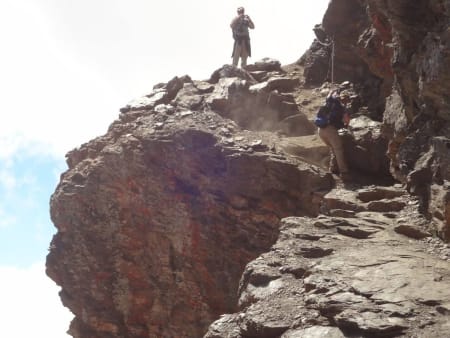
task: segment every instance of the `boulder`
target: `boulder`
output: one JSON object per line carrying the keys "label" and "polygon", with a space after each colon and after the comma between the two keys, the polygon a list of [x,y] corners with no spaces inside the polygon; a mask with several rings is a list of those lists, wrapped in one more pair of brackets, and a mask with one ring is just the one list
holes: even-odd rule
{"label": "boulder", "polygon": [[[246,264],[274,244],[280,219],[284,216],[314,214],[319,210],[319,201],[312,198],[315,192],[330,189],[332,183],[329,176],[287,154],[275,154],[259,134],[242,130],[233,122],[211,111],[195,111],[179,108],[191,105],[182,97],[189,92],[195,97],[200,95],[191,83],[184,83],[173,102],[177,107],[162,104],[140,115],[127,114],[127,121],[119,120],[111,124],[107,134],[84,145],[68,154],[69,170],[64,174],[51,200],[51,217],[58,231],[53,240],[47,262],[47,274],[62,287],[61,296],[63,302],[75,315],[69,331],[73,337],[201,337],[210,323],[221,314],[236,311],[238,281]],[[266,323],[262,317],[246,324],[247,332],[281,332],[285,330],[284,324]],[[246,82],[237,78],[222,78],[216,87],[227,84]]]}
{"label": "boulder", "polygon": [[264,58],[252,64],[247,65],[246,70],[252,72],[260,71],[271,72],[275,71],[278,72],[282,72],[281,65],[281,64],[278,60],[270,58]]}

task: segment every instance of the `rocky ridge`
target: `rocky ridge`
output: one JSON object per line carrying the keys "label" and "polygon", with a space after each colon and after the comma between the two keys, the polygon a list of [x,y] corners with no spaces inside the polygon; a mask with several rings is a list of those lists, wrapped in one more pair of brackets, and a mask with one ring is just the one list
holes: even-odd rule
{"label": "rocky ridge", "polygon": [[[449,240],[449,200],[448,103],[442,91],[448,77],[448,1],[352,1],[332,0],[321,26],[316,28],[319,39],[297,64],[282,67],[276,60],[264,59],[242,70],[226,65],[215,71],[209,80],[197,81],[185,75],[155,86],[149,94],[127,104],[105,134],[68,153],[68,168],[51,199],[51,217],[57,229],[47,260],[47,274],[62,287],[61,300],[76,315],[68,332],[74,337],[202,337],[273,337],[444,337],[449,327],[449,247],[436,236]],[[346,185],[325,171],[329,151],[316,137],[311,118],[332,85],[327,81],[331,39],[335,45],[337,65],[333,76],[351,96],[352,121],[344,143],[355,182]],[[420,20],[420,28],[411,29],[414,19]],[[420,71],[421,83],[412,81]]]}
{"label": "rocky ridge", "polygon": [[[270,125],[249,126],[249,115],[259,113],[251,108],[256,105],[276,124],[286,117],[295,117],[311,126],[307,118],[298,111],[291,95],[283,93],[296,85],[297,80],[286,77],[276,61],[277,72],[268,71],[275,61],[267,60],[260,65],[257,75],[267,74],[267,80],[258,82],[248,73],[229,66],[222,67],[207,81],[193,81],[187,75],[156,86],[150,94],[127,105],[106,134],[67,154],[68,171],[64,173],[51,202],[52,219],[58,230],[53,240],[47,262],[47,274],[63,288],[61,294],[62,302],[76,314],[69,332],[75,337],[199,337],[219,314],[236,310],[237,300],[236,289],[245,264],[270,247],[276,241],[279,219],[292,215],[316,215],[320,206],[320,195],[330,189],[333,183],[331,175],[292,156],[277,150],[280,137],[270,130]],[[235,122],[227,117],[235,114],[243,118]],[[243,112],[239,102],[247,102],[247,110]],[[254,128],[254,130],[243,129],[240,125]],[[308,133],[315,133],[310,126]]]}
{"label": "rocky ridge", "polygon": [[317,337],[447,337],[449,328],[450,302],[450,290],[446,287],[450,279],[450,247],[441,243],[439,252],[429,245],[433,241],[423,227],[427,222],[418,211],[418,201],[406,194],[399,185],[383,189],[375,186],[349,190],[341,187],[333,190],[323,198],[322,215],[315,218],[301,217],[289,217],[282,220],[278,242],[268,251],[247,265],[239,286],[239,304],[242,310],[238,313],[225,315],[211,325],[205,338],[244,337],[280,337],[284,338]]}

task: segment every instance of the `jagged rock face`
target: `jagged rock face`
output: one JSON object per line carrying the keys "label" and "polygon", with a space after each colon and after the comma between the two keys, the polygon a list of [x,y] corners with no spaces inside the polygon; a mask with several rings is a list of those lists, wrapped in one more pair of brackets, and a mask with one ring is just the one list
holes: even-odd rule
{"label": "jagged rock face", "polygon": [[[316,28],[317,36],[327,43],[334,41],[335,51],[335,81],[352,80],[360,90],[360,95],[368,109],[364,114],[383,122],[383,133],[389,142],[388,151],[391,173],[397,180],[407,183],[410,191],[420,197],[423,212],[436,224],[436,230],[442,238],[450,239],[450,230],[447,188],[450,175],[449,161],[450,151],[450,95],[448,95],[450,79],[450,0],[419,1],[397,0],[367,0],[363,1],[333,0],[329,5],[321,26]],[[306,80],[315,83],[319,80],[308,75],[330,63],[330,48],[316,41],[310,50],[299,62],[304,63]],[[437,205],[444,207],[445,211],[436,213]]]}
{"label": "jagged rock face", "polygon": [[[314,134],[315,128],[298,109],[293,97],[290,93],[298,84],[298,79],[283,76],[282,71],[262,71],[257,66],[251,67],[256,71],[249,73],[255,75],[260,81],[251,80],[248,72],[229,66],[225,66],[214,73],[209,82],[216,83],[214,91],[206,99],[206,105],[225,117],[233,120],[244,129],[255,130],[269,130],[274,131],[281,128],[284,120],[294,117],[303,117],[289,124],[295,126],[295,135],[303,135]],[[273,63],[269,61],[268,69],[273,69]],[[219,74],[226,75],[217,80]]]}
{"label": "jagged rock face", "polygon": [[368,62],[366,54],[372,55],[374,60],[380,63],[374,44],[366,42],[371,20],[366,14],[366,7],[363,2],[356,0],[332,0],[329,5],[328,9],[324,16],[322,24],[314,29],[319,39],[314,41],[310,48],[297,62],[305,66],[304,76],[306,85],[319,85],[325,81],[333,81],[337,83],[348,81],[358,84],[359,95],[369,109],[369,117],[381,121],[384,108],[384,98],[388,95],[387,91],[389,84],[380,77],[383,73]]}
{"label": "jagged rock face", "polygon": [[382,136],[381,129],[381,123],[374,121],[364,116],[360,116],[351,120],[349,129],[351,132],[344,135],[344,143],[345,155],[351,168],[355,169],[374,176],[380,176],[389,177],[389,161],[385,153],[387,148],[387,140]]}
{"label": "jagged rock face", "polygon": [[320,207],[316,194],[331,188],[331,176],[290,156],[277,154],[273,150],[273,133],[244,131],[233,121],[220,116],[233,111],[235,95],[250,101],[268,93],[277,94],[276,87],[292,86],[288,79],[270,77],[259,89],[250,90],[245,79],[221,75],[216,83],[192,81],[189,77],[175,78],[166,84],[157,85],[152,93],[123,108],[120,119],[112,124],[107,134],[81,146],[68,154],[69,169],[63,176],[51,200],[51,217],[58,231],[53,240],[47,262],[47,274],[62,287],[61,296],[63,302],[75,315],[69,332],[75,338],[140,337],[201,337],[208,325],[221,314],[236,311],[238,282],[246,263],[268,249],[276,241],[279,220],[289,215],[315,215]]}
{"label": "jagged rock face", "polygon": [[[291,217],[282,220],[281,232],[277,242],[269,251],[247,265],[240,283],[239,294],[240,312],[223,316],[210,326],[205,338],[248,337],[258,338],[333,337],[447,337],[450,327],[449,321],[450,291],[447,286],[450,279],[450,249],[446,247],[436,250],[432,249],[430,235],[423,226],[428,223],[417,211],[418,203],[399,188],[371,188],[356,190],[335,189],[324,197],[324,214],[314,219]],[[403,235],[422,240],[413,242]]]}
{"label": "jagged rock face", "polygon": [[[448,165],[450,157],[450,98],[448,94],[450,75],[450,37],[449,33],[450,11],[450,1],[368,1],[369,8],[384,18],[388,18],[391,28],[393,55],[391,60],[395,86],[384,115],[384,128],[391,141],[389,154],[391,159],[391,170],[395,177],[408,183],[409,189],[421,198],[423,211],[435,222],[437,231],[443,238],[450,239],[450,224],[447,218],[449,201],[447,192],[450,175],[450,169]],[[444,211],[436,213],[436,205],[443,207]],[[385,33],[385,43],[389,43],[389,36]]]}
{"label": "jagged rock face", "polygon": [[[447,337],[450,296],[448,291],[450,251],[430,237],[435,232],[450,240],[450,127],[448,86],[449,72],[449,1],[361,0],[332,0],[317,33],[319,39],[299,62],[304,65],[304,80],[285,71],[276,60],[266,59],[243,70],[226,65],[214,72],[208,81],[196,81],[185,75],[155,86],[151,93],[128,104],[106,134],[68,153],[68,168],[51,199],[51,215],[58,232],[52,240],[46,273],[62,287],[61,298],[75,315],[69,332],[74,338],[151,337],[201,337],[210,323],[224,313],[241,312],[222,317],[209,328],[206,338],[254,338],[415,336]],[[387,177],[389,173],[406,185],[407,191],[399,187],[359,189],[355,186],[339,187],[327,194],[334,184],[332,176],[319,169],[328,150],[317,138],[308,109],[324,98],[329,87],[317,88],[318,97],[300,98],[295,95],[330,77],[331,39],[335,50],[334,81],[352,80],[354,118],[344,141],[350,167],[364,174]],[[273,246],[271,250],[245,267],[247,263]],[[279,220],[290,215],[284,220],[279,234]],[[417,199],[407,196],[406,191],[417,195]]]}

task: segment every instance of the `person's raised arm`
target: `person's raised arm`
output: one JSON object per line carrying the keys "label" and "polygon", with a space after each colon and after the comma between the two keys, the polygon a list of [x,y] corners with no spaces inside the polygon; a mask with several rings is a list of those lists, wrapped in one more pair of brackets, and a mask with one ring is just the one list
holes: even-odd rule
{"label": "person's raised arm", "polygon": [[246,14],[246,18],[248,22],[248,27],[252,29],[256,28],[255,27],[255,26],[253,22],[249,16],[247,15]]}

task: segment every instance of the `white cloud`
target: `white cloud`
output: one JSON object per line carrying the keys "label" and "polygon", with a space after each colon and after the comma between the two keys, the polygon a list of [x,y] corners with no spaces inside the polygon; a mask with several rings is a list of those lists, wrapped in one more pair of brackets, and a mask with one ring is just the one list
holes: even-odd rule
{"label": "white cloud", "polygon": [[58,294],[58,287],[45,275],[43,263],[37,263],[25,269],[21,269],[13,267],[0,266],[0,297],[1,301],[0,312],[0,317],[2,321],[0,328],[0,337],[17,338],[35,337],[56,338],[69,337],[66,333],[73,315],[67,309],[62,307]]}
{"label": "white cloud", "polygon": [[13,226],[17,223],[17,219],[14,215],[8,214],[0,205],[0,230],[5,228],[9,228]]}
{"label": "white cloud", "polygon": [[61,157],[69,150],[105,132],[108,126],[118,115],[119,108],[138,96],[149,92],[154,84],[167,81],[174,76],[188,74],[197,79],[205,78],[222,65],[231,62],[231,50],[232,42],[229,24],[238,5],[244,5],[255,20],[256,28],[252,33],[253,49],[252,61],[267,57],[274,57],[286,64],[298,59],[313,39],[312,25],[320,21],[328,0],[315,1],[312,5],[309,1],[287,0],[281,4],[266,0],[194,1],[175,0],[156,2],[141,0],[90,1],[84,0],[73,2],[50,0],[5,0],[0,3],[0,35],[4,52],[0,54],[0,86],[3,122],[0,126],[0,156],[5,157],[24,148],[36,154],[52,154]]}
{"label": "white cloud", "polygon": [[96,69],[90,69],[72,56],[66,53],[56,42],[48,25],[47,17],[35,3],[20,3],[8,1],[0,5],[0,37],[6,46],[0,56],[0,70],[2,74],[0,81],[1,100],[3,115],[3,122],[0,126],[0,157],[5,158],[25,149],[28,153],[39,154],[52,154],[60,156],[79,144],[105,132],[108,124],[117,116],[119,106],[112,107],[109,103],[115,94],[110,85],[96,73]]}
{"label": "white cloud", "polygon": [[16,178],[13,172],[10,171],[8,167],[0,167],[0,188],[3,187],[3,189],[8,190],[13,190],[16,186]]}

